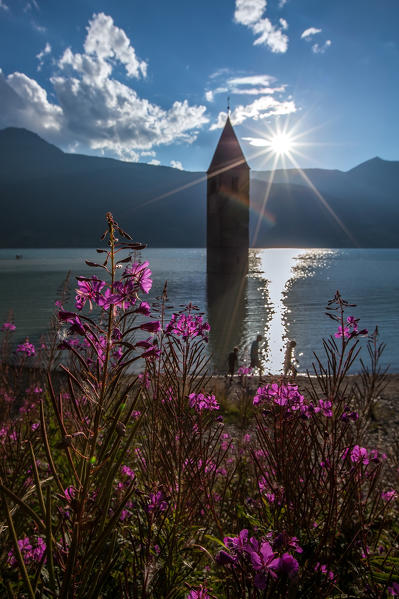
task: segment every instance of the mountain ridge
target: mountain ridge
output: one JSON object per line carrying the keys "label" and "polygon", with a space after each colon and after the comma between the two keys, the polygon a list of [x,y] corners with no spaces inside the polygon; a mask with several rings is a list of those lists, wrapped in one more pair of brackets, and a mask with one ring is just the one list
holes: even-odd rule
{"label": "mountain ridge", "polygon": [[[206,234],[206,173],[183,171],[169,167],[119,161],[115,159],[67,153],[28,130],[9,127],[0,131],[0,190],[3,206],[7,207],[7,216],[0,221],[0,247],[90,247],[96,244],[103,225],[104,213],[111,210],[126,229],[136,231],[136,237],[154,247],[204,247]],[[335,169],[294,169],[251,172],[251,238],[257,247],[399,247],[399,161],[387,161],[375,156],[345,172]],[[265,208],[263,204],[266,189],[271,178],[270,195]],[[347,237],[337,221],[342,221],[352,235]]]}

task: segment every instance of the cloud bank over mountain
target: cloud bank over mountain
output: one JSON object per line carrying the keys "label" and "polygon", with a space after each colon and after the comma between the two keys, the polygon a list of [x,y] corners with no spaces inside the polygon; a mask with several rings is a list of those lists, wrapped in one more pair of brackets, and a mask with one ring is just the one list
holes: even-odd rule
{"label": "cloud bank over mountain", "polygon": [[[191,105],[188,100],[175,101],[167,110],[139,95],[132,85],[124,83],[118,73],[121,68],[127,80],[146,79],[149,64],[138,57],[135,49],[123,29],[117,27],[111,17],[99,12],[89,22],[82,52],[74,52],[68,47],[59,60],[55,60],[54,73],[50,79],[56,100],[50,100],[46,90],[36,81],[23,73],[15,72],[5,76],[0,70],[0,125],[24,127],[43,135],[50,141],[64,145],[81,143],[95,150],[110,151],[122,159],[136,161],[140,160],[140,150],[147,150],[160,145],[180,141],[191,143],[196,139],[199,130],[208,120],[205,105]],[[45,56],[51,53],[51,45],[47,43],[44,49],[37,57],[41,65]]]}

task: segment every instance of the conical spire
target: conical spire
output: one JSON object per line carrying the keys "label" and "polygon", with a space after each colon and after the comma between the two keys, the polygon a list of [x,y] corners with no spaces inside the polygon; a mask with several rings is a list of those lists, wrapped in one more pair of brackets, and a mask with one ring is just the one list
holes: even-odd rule
{"label": "conical spire", "polygon": [[249,169],[243,153],[231,123],[229,115],[228,116],[217,146],[212,160],[208,170],[208,173],[235,167],[243,167]]}

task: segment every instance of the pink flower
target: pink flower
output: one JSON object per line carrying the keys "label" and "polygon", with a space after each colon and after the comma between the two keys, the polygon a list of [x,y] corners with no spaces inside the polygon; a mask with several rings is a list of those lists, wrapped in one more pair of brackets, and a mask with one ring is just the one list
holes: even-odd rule
{"label": "pink flower", "polygon": [[122,522],[127,519],[130,515],[129,511],[123,508],[120,514],[120,518],[119,518],[121,522]]}
{"label": "pink flower", "polygon": [[157,510],[162,511],[166,511],[168,508],[168,504],[164,495],[162,491],[158,491],[157,493],[150,494],[149,501],[147,508],[148,511],[153,511]]}
{"label": "pink flower", "polygon": [[395,490],[390,490],[392,491],[386,491],[381,493],[381,497],[384,501],[388,501],[387,502],[397,498],[397,494]]}
{"label": "pink flower", "polygon": [[133,479],[135,478],[135,474],[133,470],[128,466],[124,465],[121,469],[122,473],[127,477]]}
{"label": "pink flower", "polygon": [[228,548],[238,552],[247,551],[248,547],[248,529],[244,529],[239,532],[238,537],[225,537],[223,540],[224,543]]}
{"label": "pink flower", "polygon": [[138,288],[134,281],[129,279],[125,281],[119,281],[114,284],[114,291],[113,295],[108,288],[104,294],[104,299],[100,302],[106,309],[111,305],[122,308],[124,310],[135,304],[137,300],[137,294]]}
{"label": "pink flower", "polygon": [[5,331],[12,331],[16,330],[16,326],[12,323],[8,322],[5,322],[2,326],[2,330]]}
{"label": "pink flower", "polygon": [[288,411],[302,410],[306,407],[304,403],[304,397],[300,394],[297,386],[289,384],[286,385],[274,383],[272,384],[268,384],[263,387],[258,388],[257,393],[253,400],[253,405],[260,405],[266,402],[271,402],[281,406],[287,406]]}
{"label": "pink flower", "polygon": [[143,301],[142,301],[140,305],[136,310],[136,313],[138,313],[142,314],[149,317],[151,309],[149,304],[147,302]]}
{"label": "pink flower", "polygon": [[205,410],[219,410],[219,406],[214,395],[210,395],[206,396],[202,393],[197,394],[193,393],[189,395],[189,403],[190,407],[195,409],[199,413]]}
{"label": "pink flower", "polygon": [[143,292],[147,294],[150,290],[152,286],[151,271],[148,267],[149,263],[147,260],[143,263],[134,263],[126,268],[124,276],[128,276],[133,278],[136,284],[140,287]]}
{"label": "pink flower", "polygon": [[277,572],[282,575],[289,576],[287,577],[292,578],[296,576],[298,572],[299,566],[298,562],[292,555],[288,553],[284,553],[279,559],[278,557],[278,562],[276,568]]}
{"label": "pink flower", "polygon": [[319,572],[325,575],[327,579],[333,582],[334,582],[335,578],[335,576],[333,572],[328,570],[327,566],[323,565],[318,562],[317,561],[315,568],[314,567],[315,572]]}
{"label": "pink flower", "polygon": [[359,446],[360,445],[355,445],[352,450],[351,453],[350,458],[353,463],[361,463],[365,465],[369,464],[369,455],[367,449]]}
{"label": "pink flower", "polygon": [[166,329],[166,333],[181,336],[186,341],[191,338],[194,338],[200,335],[206,342],[208,339],[208,335],[210,328],[209,324],[207,322],[203,322],[202,316],[198,315],[194,315],[190,313],[186,314],[173,314],[171,320]]}
{"label": "pink flower", "polygon": [[69,331],[71,335],[75,333],[79,335],[85,335],[85,325],[83,325],[80,319],[76,313],[60,311],[58,315],[60,321],[68,323],[72,325]]}
{"label": "pink flower", "polygon": [[208,593],[208,590],[202,585],[197,589],[191,589],[186,598],[187,599],[210,599],[210,597]]}
{"label": "pink flower", "polygon": [[90,278],[77,277],[78,283],[78,288],[76,291],[77,295],[75,300],[76,308],[80,311],[88,300],[90,308],[92,310],[92,302],[98,304],[101,296],[101,289],[105,286],[105,282],[99,280],[95,275]]}
{"label": "pink flower", "polygon": [[20,353],[25,353],[27,357],[30,357],[35,355],[36,354],[36,350],[34,345],[30,343],[28,339],[24,342],[24,343],[17,346],[16,351]]}
{"label": "pink flower", "polygon": [[353,316],[348,316],[347,319],[347,323],[356,333],[358,330],[358,324],[359,319],[357,319]]}
{"label": "pink flower", "polygon": [[[33,562],[40,563],[42,560],[46,550],[46,544],[42,537],[37,537],[36,544],[31,543],[29,537],[25,537],[22,539],[18,540],[18,546],[22,555],[25,564],[28,565]],[[8,554],[7,563],[11,566],[17,565],[17,561],[14,555],[14,550],[12,549]]]}
{"label": "pink flower", "polygon": [[237,374],[240,375],[250,375],[252,371],[252,368],[250,367],[240,367],[239,369],[238,367]]}
{"label": "pink flower", "polygon": [[254,579],[254,584],[258,589],[263,590],[266,588],[267,580],[267,574],[269,574],[273,577],[276,577],[275,571],[279,564],[279,558],[276,558],[271,546],[268,542],[263,542],[258,550],[249,551],[252,567],[257,573]]}
{"label": "pink flower", "polygon": [[71,486],[68,486],[64,491],[65,498],[67,499],[68,503],[70,503],[75,497],[77,492],[75,487]]}
{"label": "pink flower", "polygon": [[337,331],[334,336],[337,338],[343,338],[341,337],[349,338],[350,336],[350,331],[349,327],[345,327],[339,326]]}
{"label": "pink flower", "polygon": [[322,412],[325,417],[332,417],[333,413],[332,412],[332,402],[328,400],[319,399],[319,404]]}

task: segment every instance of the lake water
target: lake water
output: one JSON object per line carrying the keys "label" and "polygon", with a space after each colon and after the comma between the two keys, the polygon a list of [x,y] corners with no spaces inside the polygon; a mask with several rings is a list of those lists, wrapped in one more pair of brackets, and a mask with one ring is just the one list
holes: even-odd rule
{"label": "lake water", "polygon": [[[382,364],[389,365],[392,372],[399,372],[399,249],[308,249],[264,249],[250,250],[250,272],[244,281],[222,276],[206,279],[206,249],[147,249],[141,253],[142,259],[149,260],[154,282],[150,297],[154,298],[162,292],[164,281],[168,281],[169,304],[177,309],[190,301],[199,306],[211,323],[209,350],[213,355],[213,368],[217,371],[225,371],[227,354],[234,345],[238,345],[241,364],[248,361],[249,345],[259,332],[264,337],[262,353],[265,372],[277,373],[281,371],[287,339],[295,339],[298,370],[302,372],[311,367],[314,351],[321,351],[321,339],[336,331],[335,323],[324,315],[327,302],[338,288],[346,300],[358,305],[347,313],[360,318],[360,326],[373,330],[378,325],[382,340],[387,344]],[[73,275],[93,273],[84,263],[85,259],[97,260],[95,249],[2,249],[0,253],[0,319],[7,320],[9,309],[13,310],[18,340],[28,336],[35,341],[45,330],[54,307],[57,291],[69,269]],[[23,258],[16,261],[16,254],[21,254]],[[366,346],[366,339],[361,339],[361,345]]]}

